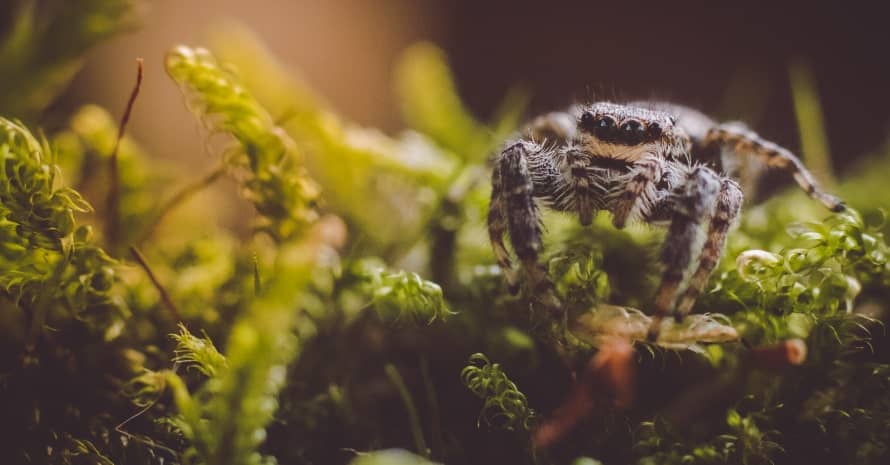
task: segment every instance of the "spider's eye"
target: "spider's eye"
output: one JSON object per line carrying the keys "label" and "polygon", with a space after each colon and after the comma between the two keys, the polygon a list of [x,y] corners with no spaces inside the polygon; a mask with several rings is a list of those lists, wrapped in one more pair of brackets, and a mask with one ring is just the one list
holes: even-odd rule
{"label": "spider's eye", "polygon": [[632,143],[636,143],[642,140],[645,133],[645,129],[642,123],[637,120],[632,119],[623,123],[620,128],[621,137],[626,141]]}
{"label": "spider's eye", "polygon": [[612,117],[608,115],[602,115],[594,120],[594,133],[599,137],[603,139],[607,139],[613,136],[614,133],[617,126],[616,120]]}
{"label": "spider's eye", "polygon": [[590,111],[586,111],[582,113],[579,126],[586,131],[592,133],[595,129],[596,123],[596,119],[594,114]]}
{"label": "spider's eye", "polygon": [[656,138],[661,136],[663,132],[662,127],[659,123],[655,122],[651,122],[648,126],[646,130],[647,134],[652,137]]}

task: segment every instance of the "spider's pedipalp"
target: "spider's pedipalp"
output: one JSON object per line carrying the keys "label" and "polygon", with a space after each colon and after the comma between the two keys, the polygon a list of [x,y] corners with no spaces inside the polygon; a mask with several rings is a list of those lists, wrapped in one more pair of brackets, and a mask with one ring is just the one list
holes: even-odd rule
{"label": "spider's pedipalp", "polygon": [[768,166],[782,170],[791,174],[795,181],[808,195],[821,203],[831,211],[838,212],[845,210],[844,203],[838,198],[823,191],[814,177],[797,157],[788,150],[774,143],[764,139],[741,123],[735,122],[719,125],[709,130],[703,141],[705,145],[715,144],[730,150],[737,156],[743,157],[747,156],[760,158]]}
{"label": "spider's pedipalp", "polygon": [[574,209],[582,226],[589,226],[592,222],[594,211],[602,206],[601,196],[605,191],[602,185],[597,184],[592,175],[591,157],[582,151],[570,150],[564,153],[563,159],[568,173],[564,176],[568,179],[565,183],[570,190],[571,196],[574,202]]}
{"label": "spider's pedipalp", "polygon": [[635,211],[649,212],[655,204],[657,184],[662,177],[666,162],[664,159],[654,156],[650,156],[634,164],[628,173],[622,176],[617,182],[619,189],[611,194],[612,198],[609,203],[613,218],[613,225],[620,229],[624,227],[627,221]]}
{"label": "spider's pedipalp", "polygon": [[654,315],[648,338],[653,341],[657,338],[662,319],[673,310],[684,279],[694,258],[699,255],[704,237],[702,225],[706,219],[710,217],[716,207],[722,179],[712,170],[703,166],[696,166],[689,170],[684,182],[675,188],[671,194],[663,200],[671,213],[671,220],[661,254],[661,259],[665,268],[653,303]]}

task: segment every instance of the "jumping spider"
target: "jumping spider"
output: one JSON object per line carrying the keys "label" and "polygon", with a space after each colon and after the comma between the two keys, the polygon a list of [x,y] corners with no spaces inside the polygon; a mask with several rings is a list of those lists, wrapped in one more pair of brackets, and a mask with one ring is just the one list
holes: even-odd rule
{"label": "jumping spider", "polygon": [[762,138],[739,122],[719,124],[695,110],[671,104],[640,102],[627,105],[599,102],[541,116],[528,125],[523,138],[509,143],[497,158],[493,172],[488,227],[494,253],[512,292],[518,291],[518,282],[503,240],[506,231],[527,278],[529,287],[545,306],[559,315],[562,307],[544,267],[537,261],[543,245],[539,206],[577,214],[582,225],[589,225],[596,211],[609,210],[614,226],[622,229],[628,220],[667,224],[667,235],[659,258],[665,267],[653,303],[654,319],[648,338],[657,338],[662,318],[671,313],[679,321],[689,312],[723,253],[727,233],[738,216],[743,202],[743,190],[750,192],[762,171],[771,167],[790,173],[802,190],[834,212],[842,211],[845,205],[837,198],[822,191],[810,173],[790,151]]}

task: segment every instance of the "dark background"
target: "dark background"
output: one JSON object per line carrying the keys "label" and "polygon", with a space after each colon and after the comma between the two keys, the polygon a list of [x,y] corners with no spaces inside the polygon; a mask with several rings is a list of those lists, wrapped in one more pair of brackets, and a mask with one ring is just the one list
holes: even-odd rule
{"label": "dark background", "polygon": [[196,122],[182,104],[181,95],[163,71],[163,55],[173,44],[206,44],[206,31],[221,20],[234,19],[253,29],[275,54],[347,118],[394,133],[403,127],[393,89],[393,70],[402,50],[420,40],[431,40],[446,49],[465,102],[480,116],[488,117],[511,85],[524,84],[533,97],[529,114],[562,108],[574,100],[657,98],[687,104],[723,120],[742,119],[766,137],[799,152],[800,147],[790,90],[789,65],[797,61],[811,71],[820,95],[835,169],[842,172],[853,160],[883,146],[890,128],[890,77],[888,16],[882,7],[834,1],[776,5],[735,2],[732,6],[715,6],[710,2],[511,2],[416,0],[256,0],[156,0],[145,2],[141,28],[96,47],[58,109],[72,109],[85,102],[97,102],[119,115],[129,92],[134,58],[145,57],[146,81],[129,130],[157,157],[180,160],[184,157],[209,166],[212,157],[205,156]]}
{"label": "dark background", "polygon": [[890,125],[890,62],[888,58],[890,35],[886,12],[842,2],[817,2],[785,7],[743,4],[730,7],[679,5],[667,2],[630,8],[614,2],[585,2],[557,7],[522,1],[509,5],[485,2],[454,2],[451,9],[447,47],[466,101],[481,114],[491,110],[507,86],[518,81],[528,83],[534,94],[533,109],[544,111],[567,104],[573,99],[615,99],[660,98],[684,103],[724,119],[746,119],[762,134],[792,148],[799,148],[789,83],[788,64],[797,59],[810,67],[820,92],[835,167],[842,170],[850,160],[883,144]]}

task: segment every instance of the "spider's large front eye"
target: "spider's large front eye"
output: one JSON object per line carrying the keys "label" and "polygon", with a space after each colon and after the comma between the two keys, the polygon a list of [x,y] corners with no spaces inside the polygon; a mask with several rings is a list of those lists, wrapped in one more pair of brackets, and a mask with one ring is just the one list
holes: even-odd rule
{"label": "spider's large front eye", "polygon": [[612,137],[617,127],[617,121],[613,117],[606,115],[602,115],[594,121],[594,133],[603,140]]}
{"label": "spider's large front eye", "polygon": [[630,143],[637,143],[641,141],[645,134],[645,129],[642,123],[637,120],[631,119],[623,123],[619,129],[622,139]]}

